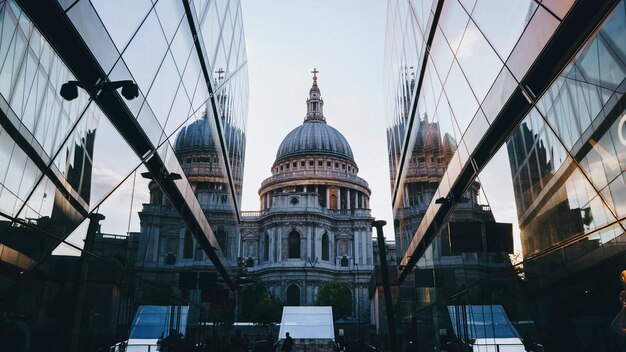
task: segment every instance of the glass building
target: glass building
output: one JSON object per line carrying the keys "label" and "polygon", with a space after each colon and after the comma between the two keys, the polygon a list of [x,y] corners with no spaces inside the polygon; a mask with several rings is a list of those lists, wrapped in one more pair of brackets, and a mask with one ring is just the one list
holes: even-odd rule
{"label": "glass building", "polygon": [[[189,307],[184,324],[190,344],[203,339],[198,329],[205,322],[224,321],[225,308],[216,302],[228,302],[238,247],[231,242],[238,232],[240,194],[243,170],[248,92],[246,52],[241,8],[239,0],[191,1],[18,0],[0,2],[0,241],[0,335],[8,351],[94,351],[127,340],[136,308],[151,305]],[[211,170],[199,178],[198,169]]]}
{"label": "glass building", "polygon": [[[400,0],[388,2],[385,62],[385,93],[389,160],[397,253],[401,256],[398,276],[400,284],[395,323],[403,345],[421,351],[464,350],[496,347],[506,338],[529,350],[564,351],[614,351],[625,348],[624,338],[609,327],[620,310],[620,272],[626,269],[626,174],[626,10],[624,1],[498,1],[472,0],[422,1]],[[486,347],[479,347],[476,336],[491,337]],[[504,322],[513,329],[504,333],[498,321]],[[513,257],[512,237],[520,238]]]}

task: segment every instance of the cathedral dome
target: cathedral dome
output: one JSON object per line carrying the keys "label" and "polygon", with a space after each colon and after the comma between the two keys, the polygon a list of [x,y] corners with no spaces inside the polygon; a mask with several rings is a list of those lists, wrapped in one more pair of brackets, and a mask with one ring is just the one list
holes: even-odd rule
{"label": "cathedral dome", "polygon": [[283,140],[278,149],[275,162],[294,157],[316,155],[322,155],[340,158],[354,163],[354,157],[350,146],[345,137],[338,131],[334,128],[326,124],[326,120],[323,114],[323,108],[324,102],[321,97],[320,90],[317,84],[317,78],[316,74],[320,71],[314,69],[313,84],[309,92],[309,99],[307,99],[307,113],[303,124],[290,132]]}
{"label": "cathedral dome", "polygon": [[312,120],[306,121],[300,126],[291,131],[284,139],[280,145],[276,157],[276,161],[298,156],[311,155],[327,155],[342,158],[354,162],[353,154],[350,146],[345,137],[338,131],[334,128],[328,125],[323,121]]}
{"label": "cathedral dome", "polygon": [[[218,150],[215,145],[215,135],[211,122],[205,113],[203,117],[186,126],[182,127],[176,138],[174,145],[174,149],[177,154],[202,151],[214,152]],[[224,131],[226,145],[232,145],[231,143],[239,144],[244,137],[241,130],[233,127],[222,118],[222,124]]]}
{"label": "cathedral dome", "polygon": [[212,129],[206,116],[186,126],[184,126],[178,134],[175,141],[174,148],[177,153],[181,152],[203,150],[208,150],[215,151]]}

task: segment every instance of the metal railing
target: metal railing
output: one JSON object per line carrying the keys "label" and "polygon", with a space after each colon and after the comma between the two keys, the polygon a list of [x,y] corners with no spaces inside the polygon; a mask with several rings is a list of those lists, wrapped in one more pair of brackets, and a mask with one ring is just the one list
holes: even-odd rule
{"label": "metal railing", "polygon": [[126,344],[125,342],[121,342],[115,345],[114,345],[109,348],[109,352],[155,352],[160,351],[160,346],[156,344]]}

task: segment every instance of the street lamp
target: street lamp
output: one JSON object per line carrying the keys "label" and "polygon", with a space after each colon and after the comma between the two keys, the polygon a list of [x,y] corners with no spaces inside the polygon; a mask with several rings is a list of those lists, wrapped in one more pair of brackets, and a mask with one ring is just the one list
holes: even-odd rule
{"label": "street lamp", "polygon": [[78,81],[73,80],[62,84],[60,91],[60,95],[66,100],[70,101],[76,99],[78,96],[78,88],[79,86],[93,95],[97,95],[101,93],[106,93],[111,92],[122,87],[121,93],[127,100],[131,100],[139,96],[139,87],[131,80],[126,80],[107,82],[98,81],[93,88],[87,87]]}
{"label": "street lamp", "polygon": [[353,275],[353,287],[355,295],[355,311],[357,322],[357,327],[359,338],[361,338],[361,331],[360,327],[361,323],[360,311],[359,302],[360,302],[358,288],[356,280],[356,274],[357,276],[359,272],[358,269],[358,265],[353,257],[352,263],[353,261],[353,265],[355,268],[355,272]]}

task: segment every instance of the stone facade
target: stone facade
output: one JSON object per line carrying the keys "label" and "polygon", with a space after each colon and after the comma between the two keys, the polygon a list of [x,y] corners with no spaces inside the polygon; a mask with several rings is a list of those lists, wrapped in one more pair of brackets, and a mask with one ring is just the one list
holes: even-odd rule
{"label": "stone facade", "polygon": [[326,124],[323,112],[323,102],[315,75],[307,104],[307,114],[302,124],[287,135],[279,147],[276,159],[271,169],[272,176],[264,180],[259,191],[261,210],[257,212],[243,212],[240,254],[254,264],[248,270],[255,272],[275,296],[288,305],[313,305],[318,291],[325,283],[334,280],[344,283],[353,291],[353,314],[349,321],[369,321],[369,309],[368,284],[374,266],[373,259],[371,217],[369,206],[370,191],[367,182],[358,176],[358,169],[347,141],[338,131]]}

